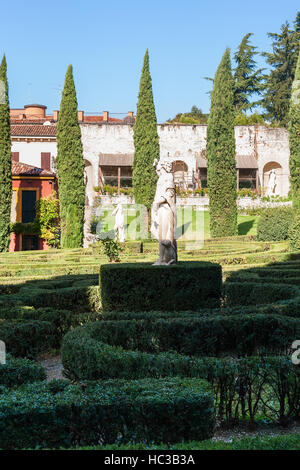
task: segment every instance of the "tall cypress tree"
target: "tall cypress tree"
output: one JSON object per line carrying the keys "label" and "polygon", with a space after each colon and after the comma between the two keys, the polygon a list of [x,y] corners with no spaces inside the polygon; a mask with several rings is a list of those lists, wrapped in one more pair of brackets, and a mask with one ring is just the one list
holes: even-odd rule
{"label": "tall cypress tree", "polygon": [[228,48],[224,54],[215,76],[214,81],[214,85],[211,97],[211,108],[208,121],[207,134],[207,163],[208,167],[207,172],[210,203],[210,228],[212,237],[233,236],[237,234],[237,205],[236,201],[237,197],[236,187],[237,181],[235,155],[235,145],[234,122],[235,113],[234,102],[234,82],[231,69],[230,52]]}
{"label": "tall cypress tree", "polygon": [[11,212],[12,190],[11,161],[11,146],[10,123],[9,99],[8,92],[7,67],[5,54],[4,54],[0,67],[0,252],[8,251],[10,238],[10,220]]}
{"label": "tall cypress tree", "polygon": [[256,48],[250,43],[250,39],[253,33],[247,33],[244,37],[234,57],[236,63],[236,67],[234,70],[234,104],[237,112],[240,113],[249,109],[251,109],[259,104],[259,102],[251,102],[250,99],[253,95],[260,95],[263,87],[262,82],[263,78],[262,73],[263,69],[257,69],[257,65],[254,57],[257,55]]}
{"label": "tall cypress tree", "polygon": [[292,91],[290,107],[289,124],[290,157],[289,166],[290,164],[290,170],[291,188],[293,199],[293,205],[300,211],[300,53],[299,51],[297,66]]}
{"label": "tall cypress tree", "polygon": [[157,122],[153,97],[152,87],[152,83],[149,66],[149,54],[147,49],[144,60],[140,83],[137,108],[137,114],[134,129],[134,145],[135,149],[133,167],[133,187],[135,202],[146,206],[149,212],[153,202],[156,188],[157,176],[153,164],[155,158],[159,159],[160,152],[159,141],[157,130]]}
{"label": "tall cypress tree", "polygon": [[72,248],[81,247],[83,242],[84,213],[85,201],[84,169],[83,150],[81,138],[81,131],[78,122],[76,93],[73,76],[73,69],[71,64],[67,70],[60,108],[57,130],[57,167],[60,207],[61,229],[61,244],[62,248]]}

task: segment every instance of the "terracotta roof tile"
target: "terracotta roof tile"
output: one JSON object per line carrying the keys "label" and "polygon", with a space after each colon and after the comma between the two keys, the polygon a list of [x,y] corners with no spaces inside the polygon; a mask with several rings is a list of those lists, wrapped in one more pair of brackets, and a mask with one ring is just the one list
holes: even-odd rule
{"label": "terracotta roof tile", "polygon": [[11,135],[14,136],[51,136],[55,137],[56,135],[56,125],[50,125],[28,124],[12,124],[11,127]]}
{"label": "terracotta roof tile", "polygon": [[19,162],[14,162],[13,160],[12,165],[12,176],[43,176],[48,177],[46,176],[52,177],[56,175],[53,172],[39,168],[26,164]]}

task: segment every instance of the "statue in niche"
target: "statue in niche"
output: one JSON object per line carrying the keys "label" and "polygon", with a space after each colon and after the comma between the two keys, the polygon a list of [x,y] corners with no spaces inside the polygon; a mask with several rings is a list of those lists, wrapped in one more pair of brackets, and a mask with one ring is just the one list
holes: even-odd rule
{"label": "statue in niche", "polygon": [[154,165],[158,177],[156,192],[152,208],[152,218],[151,233],[159,242],[159,257],[154,265],[171,265],[177,263],[177,245],[175,237],[176,227],[176,196],[174,178],[172,171],[172,162],[165,160],[159,161],[155,158]]}
{"label": "statue in niche", "polygon": [[268,189],[268,195],[271,196],[275,194],[275,191],[277,182],[277,178],[276,173],[274,169],[272,169],[269,174]]}
{"label": "statue in niche", "polygon": [[115,209],[112,213],[113,216],[115,216],[115,223],[114,227],[115,235],[116,239],[119,239],[120,242],[125,242],[125,221],[123,209],[121,203],[118,203]]}

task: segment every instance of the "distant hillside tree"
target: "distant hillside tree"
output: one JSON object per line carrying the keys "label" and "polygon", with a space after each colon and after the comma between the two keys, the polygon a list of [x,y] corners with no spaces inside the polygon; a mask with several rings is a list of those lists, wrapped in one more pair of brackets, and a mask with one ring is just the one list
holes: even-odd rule
{"label": "distant hillside tree", "polygon": [[73,67],[70,65],[67,70],[60,108],[57,130],[57,167],[60,205],[61,235],[61,248],[74,248],[81,247],[83,243],[84,211],[85,207],[84,161],[80,127],[78,123],[77,110],[77,102],[76,93],[73,76]]}
{"label": "distant hillside tree", "polygon": [[133,192],[136,203],[144,205],[150,211],[154,198],[156,189],[157,177],[153,164],[155,158],[159,159],[160,154],[159,139],[157,131],[157,122],[153,97],[152,84],[149,65],[149,55],[148,48],[145,54],[140,82],[138,99],[136,120],[134,126],[134,145],[135,149],[134,153],[133,172]]}
{"label": "distant hillside tree", "polygon": [[262,104],[266,110],[265,118],[277,125],[287,127],[289,119],[289,110],[292,86],[294,79],[299,49],[300,31],[299,33],[300,23],[300,17],[298,13],[295,23],[295,29],[291,28],[288,22],[281,26],[281,33],[269,33],[268,35],[272,40],[272,52],[264,52],[263,54],[271,68],[270,74],[266,76],[266,84]]}
{"label": "distant hillside tree", "polygon": [[233,236],[237,234],[237,205],[236,201],[237,197],[236,187],[237,183],[235,153],[234,116],[235,118],[234,97],[234,82],[231,69],[230,52],[227,48],[215,76],[213,89],[211,97],[211,107],[207,131],[207,166],[208,186],[210,202],[210,228],[212,237],[216,237]]}
{"label": "distant hillside tree", "polygon": [[187,124],[205,124],[207,123],[208,115],[203,113],[201,109],[194,105],[193,107],[192,105],[191,111],[187,113],[179,113],[173,118],[168,120],[167,123],[172,124],[172,123]]}
{"label": "distant hillside tree", "polygon": [[7,67],[6,58],[4,54],[0,67],[0,252],[8,251],[10,239],[10,219],[11,213],[12,191],[11,160],[11,146],[10,123],[9,95],[8,92]]}
{"label": "distant hillside tree", "polygon": [[289,163],[290,167],[291,188],[293,199],[293,204],[300,212],[300,50],[299,52],[297,65],[292,90],[291,101],[290,105],[289,126],[290,157]]}
{"label": "distant hillside tree", "polygon": [[255,60],[255,57],[258,53],[253,45],[251,45],[250,40],[252,33],[248,33],[244,37],[234,57],[236,63],[236,67],[234,70],[234,105],[237,112],[238,113],[251,109],[259,104],[259,101],[250,101],[253,95],[260,95],[263,88],[263,74],[262,76],[263,69],[257,68],[257,64]]}

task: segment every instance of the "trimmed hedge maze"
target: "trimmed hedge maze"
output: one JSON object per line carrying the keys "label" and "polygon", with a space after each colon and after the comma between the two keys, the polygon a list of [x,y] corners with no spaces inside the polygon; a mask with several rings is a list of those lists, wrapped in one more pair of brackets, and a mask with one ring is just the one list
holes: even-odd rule
{"label": "trimmed hedge maze", "polygon": [[[214,263],[223,260],[223,284],[219,308],[202,304],[196,289],[189,290],[187,303],[178,311],[159,311],[158,304],[152,304],[148,311],[143,311],[130,301],[127,310],[111,302],[108,310],[102,308],[98,274],[93,269],[88,272],[84,251],[62,253],[61,258],[65,263],[63,269],[56,267],[56,277],[41,280],[33,268],[31,278],[21,284],[11,275],[0,287],[0,339],[6,342],[8,352],[19,359],[9,358],[8,364],[0,366],[0,413],[3,418],[0,424],[0,448],[57,447],[91,446],[132,442],[172,443],[180,441],[209,439],[217,422],[232,425],[242,421],[253,425],[261,421],[287,423],[300,419],[300,367],[291,362],[292,343],[300,338],[300,253],[288,254],[285,244],[264,244],[246,239],[240,242],[229,239],[210,242],[196,254],[198,258]],[[67,380],[46,383],[44,371],[32,359],[43,353],[60,347]],[[78,257],[77,274],[65,274],[66,258]],[[135,244],[126,261],[141,261]],[[52,276],[54,253],[49,255]],[[152,253],[144,253],[146,262]],[[153,291],[158,281],[150,283]],[[130,262],[126,267],[130,279]],[[107,269],[114,274],[115,265]],[[184,290],[175,295],[185,296]]]}

